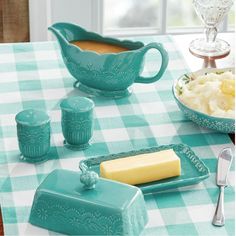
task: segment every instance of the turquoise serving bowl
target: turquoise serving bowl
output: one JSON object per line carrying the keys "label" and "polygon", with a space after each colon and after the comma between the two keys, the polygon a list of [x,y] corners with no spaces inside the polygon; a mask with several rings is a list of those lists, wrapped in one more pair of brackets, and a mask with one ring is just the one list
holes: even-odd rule
{"label": "turquoise serving bowl", "polygon": [[[114,98],[122,97],[130,94],[130,86],[134,83],[152,83],[160,79],[165,71],[168,64],[168,54],[161,44],[157,43],[150,43],[145,45],[141,42],[134,42],[127,40],[120,40],[102,36],[93,32],[89,32],[79,26],[69,23],[57,23],[48,28],[56,37],[60,46],[63,60],[68,70],[77,81],[74,86],[87,93],[93,95],[101,95]],[[93,51],[83,50],[69,42],[81,40],[87,40],[101,42],[116,45],[130,49],[130,50],[117,53],[110,53],[100,54]],[[149,49],[156,49],[161,54],[161,65],[159,71],[153,77],[143,77],[140,75],[143,69],[144,63],[144,56]]]}
{"label": "turquoise serving bowl", "polygon": [[234,74],[234,69],[232,68],[219,69],[213,68],[207,68],[209,69],[204,69],[191,73],[185,74],[176,80],[173,85],[172,90],[175,100],[180,109],[186,116],[188,118],[199,125],[200,126],[218,131],[224,133],[235,133],[235,119],[218,117],[208,115],[204,113],[192,109],[181,102],[178,96],[179,92],[178,88],[179,88],[184,84],[186,83],[186,74],[188,78],[189,77],[192,77],[206,74],[207,73],[215,72],[219,73],[227,71],[232,71]]}

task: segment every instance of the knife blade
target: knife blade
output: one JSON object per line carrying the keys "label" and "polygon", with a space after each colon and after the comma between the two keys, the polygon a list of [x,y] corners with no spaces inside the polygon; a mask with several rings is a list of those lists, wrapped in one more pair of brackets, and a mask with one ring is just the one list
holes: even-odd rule
{"label": "knife blade", "polygon": [[218,160],[217,175],[217,179],[216,181],[218,186],[227,186],[227,176],[230,169],[230,167],[232,163],[233,158],[232,151],[230,148],[225,148],[220,152]]}
{"label": "knife blade", "polygon": [[220,153],[218,159],[217,173],[216,178],[216,182],[220,189],[216,210],[213,219],[212,224],[216,226],[223,226],[225,222],[224,211],[224,189],[227,185],[227,178],[233,158],[232,150],[229,148],[224,148]]}

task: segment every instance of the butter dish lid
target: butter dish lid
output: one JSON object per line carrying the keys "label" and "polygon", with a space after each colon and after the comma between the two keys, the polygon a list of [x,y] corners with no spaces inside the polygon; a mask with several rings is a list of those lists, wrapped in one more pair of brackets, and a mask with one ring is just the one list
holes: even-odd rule
{"label": "butter dish lid", "polygon": [[78,96],[74,96],[76,97],[70,97],[62,100],[60,104],[61,109],[73,112],[85,112],[90,110],[93,109],[94,105],[94,103],[91,99],[84,97]]}
{"label": "butter dish lid", "polygon": [[76,199],[81,201],[92,202],[96,205],[104,206],[108,206],[114,208],[124,209],[128,206],[135,195],[141,191],[136,187],[105,179],[100,178],[96,185],[93,189],[86,189],[81,181],[80,182],[81,176],[80,172],[75,172],[67,170],[58,170],[53,171],[43,182],[40,186],[37,191],[45,189],[50,190],[50,193],[60,194],[61,195]]}
{"label": "butter dish lid", "polygon": [[38,126],[46,123],[50,121],[50,117],[47,114],[47,113],[41,110],[33,109],[26,109],[28,110],[24,110],[18,113],[15,118],[16,122],[23,125],[34,126]]}
{"label": "butter dish lid", "polygon": [[55,170],[49,174],[36,190],[32,207],[29,219],[30,223],[37,226],[68,235],[139,235],[143,230],[148,220],[147,211],[142,193],[137,187],[101,178],[98,179],[98,175],[94,172],[88,169],[84,169],[80,167],[83,173],[60,169]]}

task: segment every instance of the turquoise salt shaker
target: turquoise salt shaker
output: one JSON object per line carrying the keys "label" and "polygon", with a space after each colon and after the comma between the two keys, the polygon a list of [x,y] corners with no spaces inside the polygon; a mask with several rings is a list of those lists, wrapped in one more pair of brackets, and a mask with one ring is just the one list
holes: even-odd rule
{"label": "turquoise salt shaker", "polygon": [[93,111],[94,105],[93,101],[89,99],[84,97],[77,96],[75,97],[70,97],[63,100],[60,105],[61,109],[62,116],[61,118],[62,132],[65,139],[64,144],[67,148],[75,150],[81,150],[87,148],[89,145],[89,140],[91,139],[93,132]]}
{"label": "turquoise salt shaker", "polygon": [[18,113],[15,118],[17,125],[17,133],[19,148],[21,152],[21,159],[25,161],[34,163],[43,161],[47,159],[47,154],[50,148],[50,119],[48,115],[44,111],[32,109],[27,109],[29,110],[24,110]]}

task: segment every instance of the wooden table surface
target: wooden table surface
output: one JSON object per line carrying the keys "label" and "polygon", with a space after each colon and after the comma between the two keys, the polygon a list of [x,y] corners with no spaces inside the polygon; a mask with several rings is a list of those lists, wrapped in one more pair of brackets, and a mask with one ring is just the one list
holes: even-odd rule
{"label": "wooden table surface", "polygon": [[[180,35],[174,36],[174,39],[176,43],[183,55],[187,64],[192,71],[194,71],[202,68],[204,60],[199,58],[197,58],[190,53],[188,49],[188,46],[192,39],[194,39],[202,35],[196,34],[198,35],[196,35],[190,34],[192,35]],[[233,67],[235,66],[234,57],[235,47],[234,43],[235,37],[234,33],[225,33],[223,34],[219,34],[218,37],[223,39],[230,43],[232,49],[231,50],[230,54],[226,57],[222,59],[217,60],[216,63],[216,67],[222,68],[227,67]],[[0,236],[4,235],[3,226],[1,215],[1,210],[0,212]],[[234,135],[230,135],[231,139],[235,144],[235,137]]]}

